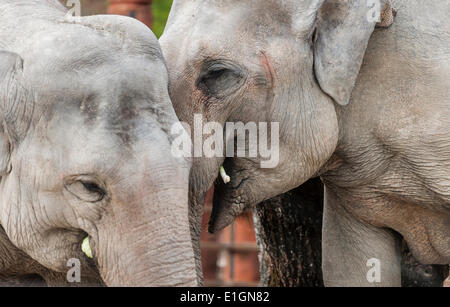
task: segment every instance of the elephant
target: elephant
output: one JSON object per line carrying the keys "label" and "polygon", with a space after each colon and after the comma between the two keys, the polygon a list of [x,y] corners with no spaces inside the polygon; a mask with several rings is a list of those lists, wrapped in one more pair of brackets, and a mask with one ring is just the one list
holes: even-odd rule
{"label": "elephant", "polygon": [[[372,5],[365,0],[263,0],[231,1],[175,0],[160,43],[167,62],[169,74],[169,92],[179,119],[195,132],[195,115],[200,114],[204,124],[216,121],[222,128],[228,123],[279,123],[279,134],[270,135],[269,139],[279,137],[279,163],[273,168],[260,167],[264,157],[218,155],[212,156],[194,156],[190,182],[189,197],[194,249],[198,255],[199,218],[205,193],[214,184],[215,193],[209,227],[210,231],[217,231],[229,225],[237,215],[261,202],[299,186],[311,178],[320,177],[324,185],[324,208],[322,244],[322,265],[325,286],[401,286],[401,239],[405,240],[415,258],[425,264],[450,264],[450,96],[450,28],[447,19],[450,14],[450,3],[445,0],[418,1],[414,0],[371,1]],[[222,181],[218,175],[221,165],[228,176]],[[250,152],[251,145],[248,137],[244,147]],[[229,144],[230,139],[227,133],[223,143]],[[236,142],[237,135],[232,133],[231,142]]]}
{"label": "elephant", "polygon": [[178,122],[168,92],[168,74],[158,40],[148,27],[133,18],[118,16],[100,16],[79,17],[68,14],[67,9],[56,0],[0,0],[0,112],[1,118],[0,149],[0,281],[10,278],[43,282],[47,285],[64,286],[81,284],[115,286],[196,286],[198,278],[188,220],[188,184],[191,160],[170,155],[173,138],[169,132],[171,126]]}

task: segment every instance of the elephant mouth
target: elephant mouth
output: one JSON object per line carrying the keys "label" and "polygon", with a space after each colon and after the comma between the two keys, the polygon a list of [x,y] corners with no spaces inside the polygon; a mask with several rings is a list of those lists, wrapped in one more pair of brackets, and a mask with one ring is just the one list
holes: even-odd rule
{"label": "elephant mouth", "polygon": [[100,286],[106,286],[103,280],[101,277],[98,260],[96,253],[97,248],[96,247],[96,241],[89,235],[84,231],[80,237],[82,238],[79,243],[78,247],[84,255],[84,263],[86,263],[88,267],[89,273],[90,271],[89,277],[96,279]]}
{"label": "elephant mouth", "polygon": [[215,180],[213,184],[214,191],[213,198],[213,207],[209,222],[208,230],[211,234],[219,231],[232,224],[235,218],[245,212],[252,209],[253,205],[248,191],[251,191],[247,188],[252,179],[245,174],[245,170],[237,170],[226,166],[230,165],[227,158],[223,166],[231,172],[229,174],[231,178],[230,182],[225,183],[224,179],[220,174]]}

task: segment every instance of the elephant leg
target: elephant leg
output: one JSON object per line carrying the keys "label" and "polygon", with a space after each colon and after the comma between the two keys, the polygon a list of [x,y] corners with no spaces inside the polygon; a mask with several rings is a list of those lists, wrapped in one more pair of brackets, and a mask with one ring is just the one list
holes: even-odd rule
{"label": "elephant leg", "polygon": [[401,240],[395,233],[387,229],[379,228],[370,225],[358,220],[345,209],[349,204],[344,204],[342,199],[337,197],[334,192],[326,187],[325,191],[322,252],[324,282],[325,286],[401,286]]}

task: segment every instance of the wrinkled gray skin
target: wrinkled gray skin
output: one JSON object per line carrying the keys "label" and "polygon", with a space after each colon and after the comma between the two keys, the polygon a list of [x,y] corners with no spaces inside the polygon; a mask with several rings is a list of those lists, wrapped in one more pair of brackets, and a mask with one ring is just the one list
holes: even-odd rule
{"label": "wrinkled gray skin", "polygon": [[[164,35],[160,40],[168,65],[171,97],[180,120],[192,123],[193,113],[202,113],[207,120],[221,122],[280,122],[280,164],[274,169],[260,169],[258,159],[228,158],[196,159],[191,174],[190,200],[194,213],[199,211],[206,191],[216,178],[219,166],[223,163],[232,181],[226,185],[217,180],[215,202],[209,230],[218,230],[229,224],[235,216],[253,205],[298,186],[313,176],[320,175],[326,186],[323,249],[323,267],[325,284],[329,286],[401,286],[399,233],[404,237],[415,257],[423,263],[450,264],[450,54],[450,3],[446,0],[400,0],[391,2],[398,11],[394,24],[387,28],[375,28],[375,22],[368,22],[366,0],[339,1],[335,0],[249,0],[245,1],[217,0],[175,0]],[[371,257],[381,260],[381,283],[368,283],[366,276],[368,271],[367,262]],[[194,237],[200,231],[198,218],[193,227]]]}
{"label": "wrinkled gray skin", "polygon": [[[198,284],[188,221],[188,182],[190,162],[184,159],[174,159],[170,153],[172,138],[168,131],[177,120],[167,90],[167,72],[157,40],[148,28],[131,18],[112,16],[98,16],[75,19],[67,16],[64,8],[55,0],[0,0],[0,113],[2,121],[0,167],[0,275],[40,274],[49,285],[64,285],[69,258],[80,258],[82,283],[96,282],[100,278],[108,286],[190,286]],[[94,260],[88,258],[81,252],[81,242],[89,234]]]}

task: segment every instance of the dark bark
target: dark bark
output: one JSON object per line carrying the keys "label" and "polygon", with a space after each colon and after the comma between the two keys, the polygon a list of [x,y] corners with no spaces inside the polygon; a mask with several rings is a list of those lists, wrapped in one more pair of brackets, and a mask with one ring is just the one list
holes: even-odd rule
{"label": "dark bark", "polygon": [[33,274],[23,276],[15,277],[4,277],[0,276],[0,287],[45,287],[46,283],[41,276]]}
{"label": "dark bark", "polygon": [[[321,266],[321,244],[323,201],[323,185],[319,178],[308,181],[298,188],[258,205],[254,211],[256,233],[261,259],[261,281],[263,286],[296,287],[308,287],[323,286]],[[421,265],[413,258],[405,243],[403,243],[402,272],[402,286],[409,287],[419,287],[442,286],[450,267],[443,265]]]}
{"label": "dark bark", "polygon": [[320,179],[313,179],[296,189],[267,201],[257,206],[254,212],[255,216],[257,239],[261,257],[261,280],[263,285],[268,286],[293,287],[301,286],[308,287],[317,287],[323,286],[321,263],[321,242],[323,202],[323,186]]}

